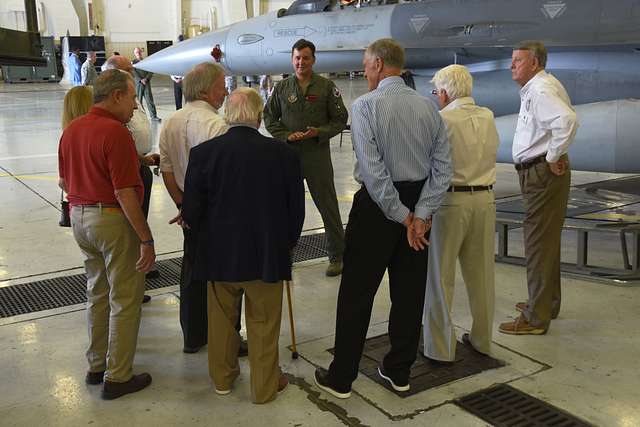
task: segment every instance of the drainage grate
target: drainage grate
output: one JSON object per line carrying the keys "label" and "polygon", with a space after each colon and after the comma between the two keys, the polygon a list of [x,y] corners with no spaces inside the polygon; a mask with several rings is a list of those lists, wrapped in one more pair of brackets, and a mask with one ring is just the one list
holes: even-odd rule
{"label": "drainage grate", "polygon": [[497,427],[591,427],[591,425],[551,405],[508,385],[502,384],[478,391],[456,400],[456,404],[487,422]]}
{"label": "drainage grate", "polygon": [[[0,318],[3,318],[46,310],[54,309],[86,302],[86,278],[84,273],[70,276],[60,277],[0,288]],[[324,233],[302,235],[294,251],[293,258],[294,263],[327,256],[326,245],[326,238]],[[179,284],[182,258],[179,257],[156,262],[156,266],[160,273],[160,278],[146,280],[146,289],[156,289]]]}
{"label": "drainage grate", "polygon": [[[408,397],[429,389],[474,375],[486,370],[493,369],[505,366],[504,362],[477,352],[471,347],[459,342],[456,348],[456,362],[452,364],[440,364],[434,365],[421,354],[423,344],[422,331],[417,358],[411,369],[410,376],[411,389],[407,392],[398,392],[393,389],[386,380],[382,379],[378,373],[378,367],[390,348],[389,336],[386,334],[370,338],[366,340],[359,368],[360,372],[375,382],[383,386],[400,397]],[[329,350],[333,354],[333,349]]]}
{"label": "drainage grate", "polygon": [[[53,309],[86,302],[86,277],[83,273],[70,276],[60,277],[0,288],[0,318],[8,317],[45,310]],[[146,280],[146,289],[154,289],[179,284],[181,257],[157,262],[156,267],[160,272],[160,278]]]}
{"label": "drainage grate", "polygon": [[328,255],[326,233],[319,233],[301,236],[293,252],[292,259],[293,263],[326,257]]}

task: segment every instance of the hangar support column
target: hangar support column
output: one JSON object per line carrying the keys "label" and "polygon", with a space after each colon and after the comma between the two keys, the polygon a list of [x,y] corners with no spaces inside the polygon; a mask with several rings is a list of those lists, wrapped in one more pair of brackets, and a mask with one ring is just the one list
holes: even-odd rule
{"label": "hangar support column", "polygon": [[71,2],[78,18],[79,26],[80,36],[88,36],[89,34],[88,17],[86,4],[86,0],[71,0]]}

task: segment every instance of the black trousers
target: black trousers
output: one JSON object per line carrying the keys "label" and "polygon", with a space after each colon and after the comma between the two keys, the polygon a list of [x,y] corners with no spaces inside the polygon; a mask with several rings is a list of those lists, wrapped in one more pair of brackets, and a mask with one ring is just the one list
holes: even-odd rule
{"label": "black trousers", "polygon": [[174,94],[174,98],[175,102],[176,110],[178,110],[182,108],[183,95],[182,87],[182,83],[179,83],[173,82]]}
{"label": "black trousers", "polygon": [[[411,366],[416,359],[425,293],[428,256],[427,250],[415,251],[408,245],[405,226],[387,219],[363,186],[355,195],[345,234],[344,266],[338,297],[334,359],[329,370],[330,383],[341,388],[349,387],[356,378],[370,320],[374,299],[384,274],[388,269],[391,304],[388,330],[391,346],[389,353],[384,357],[383,368],[393,378],[408,379]],[[394,182],[403,204],[413,211],[424,182]]]}
{"label": "black trousers", "polygon": [[[185,347],[200,347],[206,345],[208,340],[207,288],[206,287],[207,281],[195,280],[192,277],[193,265],[195,260],[196,244],[196,236],[189,230],[183,229],[184,241],[184,250],[181,268],[180,289],[180,321]],[[240,316],[238,316],[238,320],[235,326],[238,333],[241,328]],[[242,299],[238,309],[240,314],[242,311]]]}
{"label": "black trousers", "polygon": [[145,218],[148,218],[149,207],[150,201],[151,191],[153,183],[153,174],[148,166],[141,164],[139,171],[143,184],[143,189],[144,191],[142,208]]}

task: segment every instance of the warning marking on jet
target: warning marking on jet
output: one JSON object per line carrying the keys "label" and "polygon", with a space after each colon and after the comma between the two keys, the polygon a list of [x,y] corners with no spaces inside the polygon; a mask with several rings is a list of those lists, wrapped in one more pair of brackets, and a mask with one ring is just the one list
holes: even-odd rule
{"label": "warning marking on jet", "polygon": [[293,38],[291,37],[305,38],[309,36],[318,32],[316,29],[306,26],[305,27],[291,28],[286,28],[278,29],[274,31],[274,38]]}
{"label": "warning marking on jet", "polygon": [[410,19],[410,24],[412,28],[416,34],[421,34],[424,29],[428,26],[430,22],[430,18],[428,16],[422,15],[418,15],[411,18]]}
{"label": "warning marking on jet", "polygon": [[374,27],[374,24],[360,24],[356,25],[347,25],[331,26],[327,27],[327,35],[336,35],[349,34],[353,34],[358,32],[367,31]]}
{"label": "warning marking on jet", "polygon": [[550,19],[554,19],[562,16],[567,9],[566,3],[562,1],[550,1],[552,2],[545,3],[542,7],[542,11],[545,16]]}

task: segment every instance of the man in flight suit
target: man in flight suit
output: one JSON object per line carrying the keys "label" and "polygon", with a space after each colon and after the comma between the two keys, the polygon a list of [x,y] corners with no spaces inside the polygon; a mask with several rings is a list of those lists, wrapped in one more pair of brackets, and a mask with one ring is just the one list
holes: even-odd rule
{"label": "man in flight suit", "polygon": [[339,91],[333,82],[314,73],[312,68],[315,62],[315,45],[309,41],[300,38],[292,47],[292,62],[295,74],[279,82],[276,86],[265,107],[264,118],[266,127],[273,137],[287,142],[300,153],[303,174],[314,202],[322,217],[328,239],[330,264],[326,271],[327,276],[336,276],[342,273],[342,257],[344,250],[344,232],[340,215],[334,183],[329,143],[330,138],[340,133],[346,126],[348,115]]}

